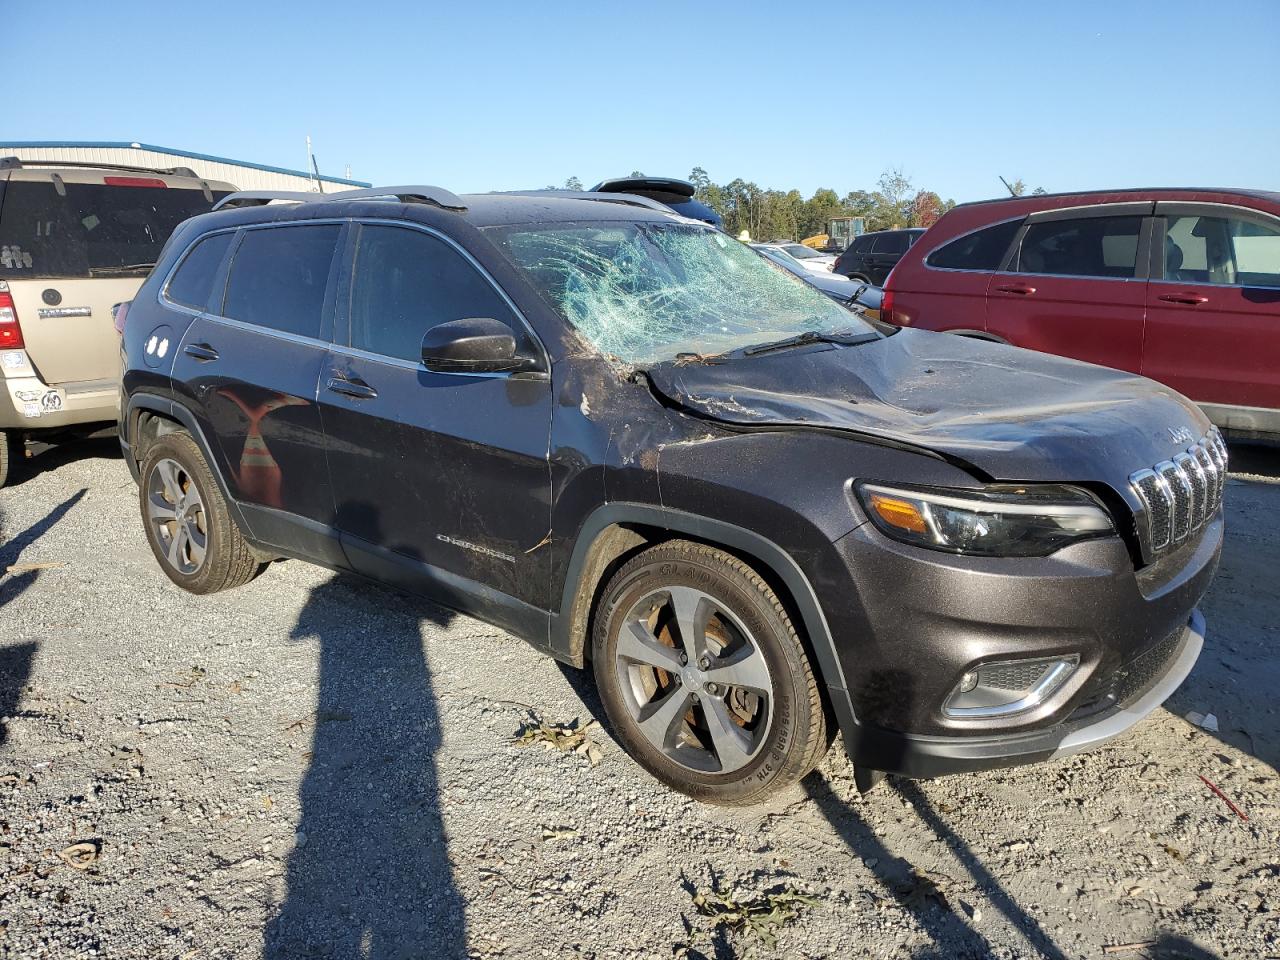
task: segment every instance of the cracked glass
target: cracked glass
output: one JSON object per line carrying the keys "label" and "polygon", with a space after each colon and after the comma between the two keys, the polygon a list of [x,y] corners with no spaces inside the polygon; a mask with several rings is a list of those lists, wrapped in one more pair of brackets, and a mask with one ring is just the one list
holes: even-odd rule
{"label": "cracked glass", "polygon": [[811,331],[823,334],[876,335],[871,325],[800,279],[778,270],[747,246],[716,231],[682,223],[594,222],[494,228],[499,245],[565,319],[603,354],[629,364],[652,364],[691,354],[710,356]]}

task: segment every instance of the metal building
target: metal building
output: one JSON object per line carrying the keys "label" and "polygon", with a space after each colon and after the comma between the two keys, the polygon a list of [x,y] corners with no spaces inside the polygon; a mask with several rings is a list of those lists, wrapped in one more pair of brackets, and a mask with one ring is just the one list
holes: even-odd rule
{"label": "metal building", "polygon": [[334,191],[372,186],[366,182],[324,175],[318,178],[306,172],[134,142],[4,141],[0,141],[0,158],[12,156],[24,161],[46,160],[96,164],[109,164],[164,169],[175,167],[188,167],[201,177],[230,183],[243,190]]}

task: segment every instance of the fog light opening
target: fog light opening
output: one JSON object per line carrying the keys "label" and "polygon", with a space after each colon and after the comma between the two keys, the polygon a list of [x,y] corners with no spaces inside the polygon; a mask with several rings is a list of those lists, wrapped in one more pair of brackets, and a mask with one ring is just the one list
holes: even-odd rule
{"label": "fog light opening", "polygon": [[944,716],[956,719],[975,719],[1011,716],[1034,708],[1052,696],[1072,675],[1079,666],[1079,655],[1070,655],[1033,659],[993,661],[976,665],[964,673],[943,706]]}

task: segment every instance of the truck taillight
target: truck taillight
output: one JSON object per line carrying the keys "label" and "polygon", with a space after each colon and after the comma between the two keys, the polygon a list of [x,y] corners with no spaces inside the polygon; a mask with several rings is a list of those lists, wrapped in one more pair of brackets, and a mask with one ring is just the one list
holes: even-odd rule
{"label": "truck taillight", "polygon": [[892,291],[886,287],[883,289],[879,317],[883,321],[889,323],[897,323],[893,311],[893,303],[894,297]]}
{"label": "truck taillight", "polygon": [[124,332],[127,314],[131,301],[124,301],[126,302],[117,303],[112,306],[111,311],[113,319],[113,326],[118,335],[122,337]]}
{"label": "truck taillight", "polygon": [[0,283],[0,349],[11,349],[22,348],[24,344],[22,333],[13,299],[7,289],[7,285]]}

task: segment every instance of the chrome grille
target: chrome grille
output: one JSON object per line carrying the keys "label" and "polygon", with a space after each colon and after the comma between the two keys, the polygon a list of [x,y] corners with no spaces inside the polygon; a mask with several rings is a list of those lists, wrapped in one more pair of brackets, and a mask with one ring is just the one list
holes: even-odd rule
{"label": "chrome grille", "polygon": [[1130,475],[1130,483],[1142,507],[1136,518],[1139,535],[1147,558],[1152,559],[1160,552],[1183,543],[1215,516],[1220,506],[1227,473],[1227,449],[1216,427],[1199,442],[1170,459]]}

